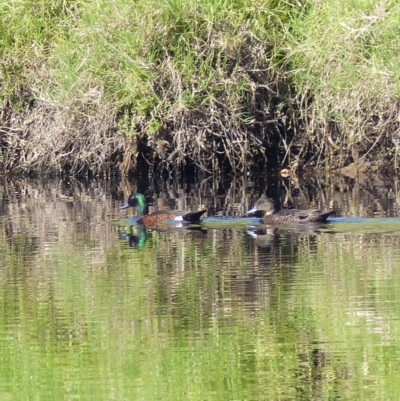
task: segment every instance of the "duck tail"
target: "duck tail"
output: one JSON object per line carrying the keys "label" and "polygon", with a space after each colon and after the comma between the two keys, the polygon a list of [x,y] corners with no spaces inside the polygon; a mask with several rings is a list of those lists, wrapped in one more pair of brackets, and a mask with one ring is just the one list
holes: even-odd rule
{"label": "duck tail", "polygon": [[333,211],[327,211],[329,212],[325,212],[321,213],[319,217],[321,219],[318,221],[324,222],[335,212]]}
{"label": "duck tail", "polygon": [[206,212],[206,210],[202,210],[200,211],[187,213],[187,214],[183,216],[183,220],[189,223],[196,223],[200,222],[200,219],[202,215]]}

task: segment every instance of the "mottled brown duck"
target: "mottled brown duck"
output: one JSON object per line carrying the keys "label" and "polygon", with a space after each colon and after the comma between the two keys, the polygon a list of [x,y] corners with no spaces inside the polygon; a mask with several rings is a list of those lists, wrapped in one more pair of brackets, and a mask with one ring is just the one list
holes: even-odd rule
{"label": "mottled brown duck", "polygon": [[256,211],[261,211],[265,213],[261,221],[266,224],[276,224],[303,223],[322,223],[327,221],[328,217],[334,213],[333,211],[323,211],[319,209],[300,210],[298,209],[283,209],[279,211],[276,211],[273,199],[263,196],[257,200],[254,207],[247,211],[248,214],[258,212]]}

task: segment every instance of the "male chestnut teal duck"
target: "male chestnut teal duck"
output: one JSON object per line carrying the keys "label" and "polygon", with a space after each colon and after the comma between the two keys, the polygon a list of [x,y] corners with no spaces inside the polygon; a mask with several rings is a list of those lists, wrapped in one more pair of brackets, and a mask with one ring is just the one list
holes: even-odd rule
{"label": "male chestnut teal duck", "polygon": [[127,202],[119,208],[120,210],[125,209],[131,207],[135,207],[138,212],[138,217],[137,224],[147,226],[151,226],[155,225],[159,223],[170,221],[179,221],[189,223],[196,223],[200,222],[200,218],[207,210],[196,211],[198,212],[180,211],[171,210],[167,211],[157,211],[150,214],[145,214],[147,208],[147,204],[144,195],[137,193],[132,193],[129,197]]}
{"label": "male chestnut teal duck", "polygon": [[303,210],[295,209],[283,209],[276,212],[273,200],[264,196],[263,196],[257,200],[254,207],[246,212],[249,213],[254,213],[258,211],[262,211],[266,214],[262,217],[262,222],[266,224],[278,224],[301,223],[310,223],[308,222],[321,223],[326,222],[327,218],[335,212],[331,211],[322,211],[318,209]]}

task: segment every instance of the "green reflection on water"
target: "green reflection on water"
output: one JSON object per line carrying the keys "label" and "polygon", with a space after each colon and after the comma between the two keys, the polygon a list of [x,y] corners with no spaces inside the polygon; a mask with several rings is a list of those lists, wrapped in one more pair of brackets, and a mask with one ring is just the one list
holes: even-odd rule
{"label": "green reflection on water", "polygon": [[138,249],[129,247],[126,241],[116,242],[105,248],[80,235],[74,242],[58,243],[50,248],[38,247],[32,236],[20,234],[9,241],[1,239],[0,326],[1,359],[0,378],[0,399],[25,400],[95,399],[100,400],[241,400],[287,399],[396,399],[400,392],[398,373],[400,368],[399,349],[399,238],[376,234],[328,233],[319,235],[281,236],[266,248],[260,248],[240,229],[218,229],[205,232],[181,233],[149,232],[146,245]]}

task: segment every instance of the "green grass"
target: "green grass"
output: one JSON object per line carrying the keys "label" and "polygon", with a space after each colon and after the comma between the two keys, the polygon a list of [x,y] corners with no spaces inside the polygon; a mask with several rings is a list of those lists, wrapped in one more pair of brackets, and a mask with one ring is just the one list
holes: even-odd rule
{"label": "green grass", "polygon": [[[189,161],[210,172],[216,166],[227,165],[240,172],[253,163],[263,165],[266,155],[276,162],[294,166],[348,163],[365,154],[372,160],[389,160],[393,155],[391,138],[397,126],[397,106],[399,91],[399,35],[400,6],[394,1],[347,1],[341,0],[292,2],[273,0],[211,1],[178,0],[160,1],[63,1],[43,0],[39,2],[8,0],[0,4],[0,51],[3,56],[0,62],[0,97],[5,111],[3,125],[9,125],[9,115],[22,116],[22,120],[38,112],[35,121],[47,114],[64,126],[75,125],[80,133],[97,131],[90,143],[117,142],[104,149],[108,161],[123,156],[123,149],[145,141],[149,147],[143,154],[150,160],[168,167],[179,166]],[[86,169],[99,170],[98,149],[85,148],[87,159],[77,161],[74,167],[68,165],[70,143],[61,145],[54,153],[59,156],[56,163],[49,163],[33,145],[43,133],[43,124],[28,127],[29,140],[16,146],[30,162],[23,169],[14,150],[3,160],[4,168],[41,170]],[[46,127],[46,135],[58,137],[69,131],[51,127],[50,122]],[[127,169],[133,167],[137,158],[130,155],[119,165]],[[94,124],[105,116],[109,117],[99,128]],[[11,128],[26,129],[23,123],[15,123]],[[83,145],[71,154],[76,157]],[[34,153],[39,154],[38,161],[30,156]],[[357,146],[359,157],[353,152]]]}

